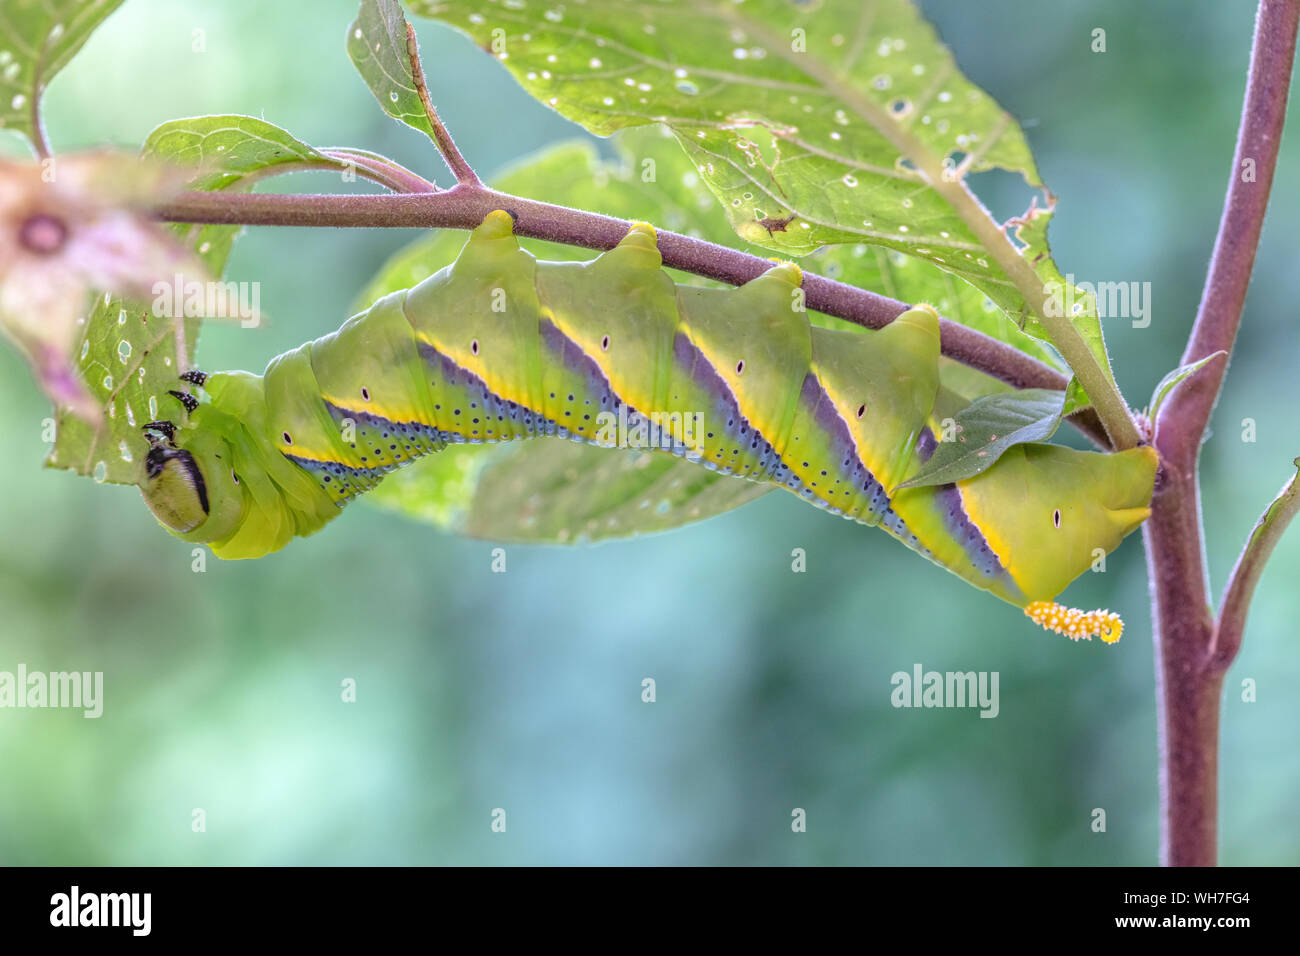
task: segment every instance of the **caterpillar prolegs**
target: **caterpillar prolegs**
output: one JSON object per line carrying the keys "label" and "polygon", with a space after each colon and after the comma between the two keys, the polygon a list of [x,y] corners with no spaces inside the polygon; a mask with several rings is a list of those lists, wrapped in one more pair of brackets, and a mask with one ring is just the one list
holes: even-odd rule
{"label": "caterpillar prolegs", "polygon": [[263,376],[242,372],[188,375],[200,397],[177,391],[188,412],[183,426],[152,422],[142,490],[159,522],[187,541],[207,542],[221,558],[258,558],[326,525],[347,501],[375,486],[387,472],[455,442],[490,442],[549,436],[611,445],[610,420],[649,432],[653,446],[732,475],[776,484],[826,510],[883,529],[934,562],[1072,637],[1118,638],[1119,620],[1106,612],[1076,613],[1049,602],[1147,517],[1157,459],[1150,447],[1109,455],[1044,444],[1015,445],[982,474],[955,484],[895,490],[921,467],[935,446],[930,422],[939,388],[939,327],[934,310],[916,307],[879,331],[840,331],[811,326],[801,310],[799,267],[781,263],[737,290],[677,286],[663,270],[653,228],[637,223],[617,247],[585,263],[541,262],[518,247],[509,213],[496,211],[474,230],[457,261],[412,288],[384,297],[336,331],[271,360]]}

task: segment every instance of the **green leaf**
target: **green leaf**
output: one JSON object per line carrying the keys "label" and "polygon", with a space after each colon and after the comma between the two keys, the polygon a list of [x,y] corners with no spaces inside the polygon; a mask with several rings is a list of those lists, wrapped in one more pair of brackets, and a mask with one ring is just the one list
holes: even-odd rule
{"label": "green leaf", "polygon": [[[827,246],[809,256],[803,264],[826,277],[880,293],[909,304],[926,303],[932,305],[945,317],[1007,344],[1063,372],[1069,369],[1052,348],[1022,331],[1015,323],[1008,321],[1006,313],[975,286],[944,271],[924,260],[878,246],[858,243],[853,245]],[[832,328],[861,328],[856,324],[810,312],[810,318],[815,324]]]}
{"label": "green leaf", "polygon": [[770,486],[722,476],[669,456],[642,450],[605,449],[568,442],[541,440],[486,446],[452,446],[411,467],[392,474],[367,499],[378,505],[469,536],[501,541],[573,544],[666,530],[727,511],[767,493]]}
{"label": "green leaf", "polygon": [[[1057,310],[1057,314],[1068,317],[1108,378],[1113,382],[1113,375],[1104,342],[1095,293],[1082,291],[1064,276],[1050,256],[1046,234],[1052,215],[1052,208],[1042,209],[1034,205],[1022,216],[1006,224],[1014,229],[1014,236],[1023,246],[1022,255],[1034,263],[1034,270],[1041,281],[1045,292],[1052,297],[1046,308]],[[1041,340],[1050,341],[1050,337],[1038,317],[1022,303],[1018,319],[1024,331]],[[1092,403],[1077,380],[1072,380],[1067,391],[1066,415],[1087,407]]]}
{"label": "green leaf", "polygon": [[346,45],[349,56],[379,104],[388,115],[424,133],[436,142],[433,129],[417,91],[407,47],[406,23],[399,3],[394,0],[362,0],[357,18],[349,28]]}
{"label": "green leaf", "polygon": [[67,411],[58,412],[56,440],[45,465],[67,469],[102,482],[136,484],[141,476],[141,461],[148,447],[139,428],[153,419],[178,417],[180,406],[166,391],[180,387],[176,376],[182,371],[178,357],[189,353],[198,334],[198,318],[180,320],[152,315],[148,303],[127,301],[107,294],[97,296],[86,322],[86,331],[82,340],[78,370],[93,396],[105,406],[105,419],[93,426]]}
{"label": "green leaf", "polygon": [[[141,461],[149,446],[139,428],[153,419],[178,417],[180,406],[167,390],[181,387],[176,377],[190,365],[201,326],[198,317],[179,320],[154,315],[149,302],[128,302],[115,296],[96,296],[80,346],[79,370],[93,395],[105,405],[106,417],[95,427],[66,412],[59,413],[56,442],[45,464],[111,483],[136,484],[141,479]],[[306,163],[342,167],[276,126],[254,117],[231,115],[181,119],[162,124],[148,136],[142,148],[143,157],[197,167],[188,188],[246,190],[259,178],[288,165]],[[221,275],[239,226],[176,224],[170,228],[198,255],[213,276]]]}
{"label": "green leaf", "polygon": [[[307,167],[346,170],[350,164],[323,154],[279,127],[257,117],[235,114],[222,114],[178,119],[161,124],[148,135],[142,147],[142,157],[195,168],[186,188],[207,191],[223,190],[247,192],[262,178]],[[231,245],[242,226],[174,224],[171,228],[196,250],[214,276],[222,274]]]}
{"label": "green leaf", "polygon": [[[1029,334],[1046,341],[1045,331],[1026,307],[1024,297],[969,226],[930,183],[996,168],[1020,174],[1035,190],[1043,187],[1024,136],[1014,119],[959,73],[952,55],[912,4],[903,0],[797,2],[793,0],[669,0],[657,3],[598,0],[573,5],[527,0],[487,6],[469,0],[411,0],[410,12],[438,18],[464,31],[496,56],[532,95],[598,135],[653,122],[666,125],[678,139],[741,238],[786,255],[799,257],[831,244],[863,243],[921,259],[972,285]],[[1021,254],[1045,274],[1058,275],[1045,240],[1052,199],[1045,189],[1021,236]],[[1076,324],[1102,364],[1106,365],[1096,311],[1075,316]],[[1041,359],[1044,349],[1026,347],[1023,334],[1005,339]]]}
{"label": "green leaf", "polygon": [[1181,366],[1166,374],[1153,391],[1148,414],[1150,420],[1153,424],[1157,421],[1160,409],[1164,402],[1177,386],[1215,358],[1222,356],[1226,357],[1228,353],[1222,349],[1196,362]]}
{"label": "green leaf", "polygon": [[362,499],[371,505],[451,531],[461,532],[467,516],[473,510],[475,493],[485,468],[503,466],[521,446],[502,443],[491,445],[454,444],[407,467],[394,472]]}
{"label": "green leaf", "polygon": [[[736,239],[674,139],[657,130],[647,128],[621,133],[615,142],[618,159],[603,162],[590,142],[562,143],[523,160],[494,180],[494,187],[509,194],[598,209],[603,213],[631,220],[642,220],[693,236],[738,245]],[[382,296],[417,283],[454,259],[467,239],[465,233],[457,230],[431,231],[396,254],[360,293],[353,311],[363,309]],[[555,261],[578,261],[593,258],[592,250],[521,237],[520,245],[540,258]],[[707,280],[673,271],[675,280],[707,284]],[[743,247],[756,254],[764,254],[758,247]]]}
{"label": "green leaf", "polygon": [[485,469],[463,531],[475,536],[502,540],[577,543],[665,530],[733,509],[766,493],[770,486],[732,477],[720,477],[696,465],[650,451],[588,448],[569,442],[539,442],[537,452],[528,449],[527,471],[508,465]]}
{"label": "green leaf", "polygon": [[1014,387],[981,371],[941,355],[939,363],[941,385],[960,400],[962,408],[982,396],[1015,391]]}
{"label": "green leaf", "polygon": [[[619,132],[614,141],[616,161],[601,163],[588,142],[564,143],[520,163],[498,180],[498,187],[513,194],[589,208],[628,219],[642,219],[668,229],[765,257],[767,250],[739,241],[676,140],[658,127],[641,127]],[[826,277],[883,293],[907,303],[929,302],[947,317],[1007,343],[1059,369],[1066,368],[1054,351],[1021,332],[982,292],[925,261],[861,243],[822,248],[805,265]],[[364,309],[381,296],[415,284],[453,259],[465,239],[462,233],[442,230],[417,240],[393,258],[359,296],[353,311]],[[591,258],[591,251],[566,245],[525,239],[520,243],[541,259],[578,260]],[[950,363],[967,384],[976,377],[985,380],[978,389],[960,389],[970,397],[1007,387],[980,372]],[[809,311],[809,320],[824,327],[862,331],[860,325]],[[674,271],[676,281],[705,285],[707,280]]]}
{"label": "green leaf", "polygon": [[179,119],[162,124],[149,134],[142,149],[143,156],[198,167],[187,187],[195,190],[247,189],[257,180],[292,167],[312,166],[345,170],[346,164],[324,155],[277,126],[255,117],[232,114],[203,116]]}
{"label": "green leaf", "polygon": [[1022,443],[1046,441],[1055,431],[1062,417],[1065,394],[1057,390],[1026,389],[980,398],[955,415],[951,439],[939,442],[934,453],[915,476],[900,484],[899,488],[945,484],[970,478],[989,468],[1010,447]]}
{"label": "green leaf", "polygon": [[120,6],[121,0],[6,0],[0,7],[0,128],[16,130],[35,143],[37,136],[40,99],[52,78],[69,62],[99,24]]}

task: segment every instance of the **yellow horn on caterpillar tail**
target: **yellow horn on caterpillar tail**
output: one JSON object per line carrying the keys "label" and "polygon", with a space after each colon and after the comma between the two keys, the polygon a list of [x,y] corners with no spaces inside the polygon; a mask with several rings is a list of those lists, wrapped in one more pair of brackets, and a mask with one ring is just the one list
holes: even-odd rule
{"label": "yellow horn on caterpillar tail", "polygon": [[1024,612],[1033,621],[1046,629],[1068,637],[1074,641],[1098,637],[1105,643],[1112,644],[1119,641],[1123,630],[1123,623],[1119,615],[1106,609],[1089,611],[1072,608],[1050,601],[1033,601],[1025,607]]}

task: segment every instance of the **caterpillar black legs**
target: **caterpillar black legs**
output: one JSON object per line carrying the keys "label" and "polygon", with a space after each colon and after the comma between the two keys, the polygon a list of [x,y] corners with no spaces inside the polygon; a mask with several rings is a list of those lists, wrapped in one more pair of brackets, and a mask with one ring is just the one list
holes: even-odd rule
{"label": "caterpillar black legs", "polygon": [[[180,401],[185,408],[187,413],[191,413],[197,408],[199,403],[197,399],[187,391],[177,390],[169,390],[168,394]],[[182,381],[202,387],[208,379],[207,374],[199,370],[195,369],[183,373],[177,377]]]}
{"label": "caterpillar black legs", "polygon": [[163,438],[170,445],[174,445],[176,426],[171,421],[160,420],[147,423],[141,428],[151,445],[157,445]]}
{"label": "caterpillar black legs", "polygon": [[[145,424],[142,429],[151,447],[159,447],[165,442],[167,446],[174,448],[177,427],[171,420],[156,420]],[[168,394],[174,397],[183,405],[187,414],[193,412],[199,405],[198,399],[187,391],[179,390],[169,390]],[[177,377],[181,380],[201,387],[207,382],[208,374],[195,369],[183,373]]]}
{"label": "caterpillar black legs", "polygon": [[199,403],[194,396],[187,392],[176,390],[169,390],[168,393],[179,400],[185,408],[187,413],[191,413],[198,407]]}

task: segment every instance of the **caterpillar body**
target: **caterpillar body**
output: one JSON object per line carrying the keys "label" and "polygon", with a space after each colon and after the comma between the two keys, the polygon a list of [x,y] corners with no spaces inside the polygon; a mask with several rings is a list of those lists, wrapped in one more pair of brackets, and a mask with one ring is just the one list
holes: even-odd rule
{"label": "caterpillar body", "polygon": [[375,486],[390,471],[455,442],[493,442],[552,436],[607,445],[610,418],[651,434],[650,445],[728,474],[776,484],[826,510],[887,531],[915,551],[1070,636],[1118,637],[1119,620],[1106,612],[1074,613],[1050,601],[1148,516],[1157,458],[1149,447],[1109,455],[1044,444],[1015,445],[982,474],[951,485],[896,488],[919,470],[934,448],[931,417],[939,387],[938,315],[926,307],[910,310],[880,331],[840,331],[811,326],[801,310],[801,272],[792,263],[779,264],[737,290],[678,287],[663,270],[652,226],[635,224],[617,247],[586,263],[540,262],[518,247],[510,214],[497,210],[474,230],[456,262],[412,288],[384,297],[336,331],[273,359],[262,376],[241,372],[189,375],[201,397],[178,391],[188,414],[183,426],[151,422],[141,491],[160,523],[185,540],[208,543],[221,558],[259,558],[325,526],[349,500]]}

